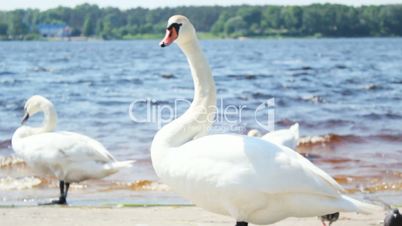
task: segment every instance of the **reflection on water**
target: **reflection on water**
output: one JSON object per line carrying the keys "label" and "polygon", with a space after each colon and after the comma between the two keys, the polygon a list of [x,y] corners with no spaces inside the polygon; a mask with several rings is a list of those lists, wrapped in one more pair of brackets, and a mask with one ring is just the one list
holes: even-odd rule
{"label": "reflection on water", "polygon": [[[275,97],[275,118],[277,128],[287,127],[296,122],[300,123],[302,137],[297,150],[331,175],[351,193],[358,196],[366,193],[391,203],[402,203],[402,148],[402,39],[284,39],[286,40],[204,41],[202,45],[211,65],[216,82],[218,97],[223,98],[223,105],[245,106],[241,120],[230,123],[221,120],[215,124],[215,132],[227,132],[244,133],[253,128],[261,129],[254,119],[254,110],[265,100]],[[10,139],[14,130],[19,126],[24,101],[33,94],[42,94],[54,102],[59,115],[58,129],[80,132],[101,141],[118,159],[137,159],[136,166],[99,181],[90,181],[73,186],[70,199],[73,204],[91,204],[125,202],[150,203],[187,203],[158,181],[152,170],[149,148],[153,136],[158,129],[156,124],[133,122],[127,113],[131,102],[138,100],[152,99],[155,106],[173,105],[175,98],[191,100],[193,89],[187,61],[176,46],[166,49],[160,49],[156,41],[103,42],[0,42],[0,140],[0,204],[34,204],[37,200],[53,197],[58,194],[57,181],[35,177],[21,160],[13,156],[10,146]],[[146,105],[137,105],[136,113],[145,114]],[[31,124],[38,125],[42,117],[33,117]],[[179,113],[185,111],[185,106],[180,106]]]}

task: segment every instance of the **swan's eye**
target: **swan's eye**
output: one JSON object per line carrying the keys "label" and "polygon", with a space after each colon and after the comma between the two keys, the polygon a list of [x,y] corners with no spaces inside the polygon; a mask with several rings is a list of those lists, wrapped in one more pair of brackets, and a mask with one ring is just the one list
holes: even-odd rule
{"label": "swan's eye", "polygon": [[183,25],[180,23],[173,23],[166,29],[171,30],[173,28],[175,28],[177,34],[178,32],[179,34],[180,27]]}

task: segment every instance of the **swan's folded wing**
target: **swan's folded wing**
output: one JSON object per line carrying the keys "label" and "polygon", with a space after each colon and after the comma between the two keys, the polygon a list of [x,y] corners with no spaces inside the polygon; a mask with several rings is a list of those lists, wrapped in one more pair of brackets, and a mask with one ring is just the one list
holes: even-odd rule
{"label": "swan's folded wing", "polygon": [[[257,190],[268,193],[301,193],[318,194],[326,196],[338,196],[342,189],[330,176],[296,152],[288,148],[270,143],[258,138],[235,135],[213,135],[198,139],[183,146],[187,149],[182,152],[190,150],[185,156],[190,155],[192,160],[190,164],[187,168],[191,171],[194,167],[202,167],[203,175],[207,175],[210,178],[216,178],[216,186],[228,187],[232,188],[237,187],[244,190]],[[175,156],[180,158],[181,153]]]}
{"label": "swan's folded wing", "polygon": [[56,133],[45,133],[33,136],[30,137],[24,140],[25,148],[32,150],[31,153],[39,158],[58,160],[63,159],[66,161],[89,161],[87,160],[102,162],[108,162],[115,161],[114,157],[104,148],[104,146],[95,140],[80,134],[68,132],[58,132]]}
{"label": "swan's folded wing", "polygon": [[284,130],[281,130],[270,132],[266,134],[262,137],[261,138],[267,141],[272,142],[278,144],[285,145],[285,147],[287,143],[294,143],[295,141],[295,137],[293,133],[290,130],[286,129],[282,129]]}

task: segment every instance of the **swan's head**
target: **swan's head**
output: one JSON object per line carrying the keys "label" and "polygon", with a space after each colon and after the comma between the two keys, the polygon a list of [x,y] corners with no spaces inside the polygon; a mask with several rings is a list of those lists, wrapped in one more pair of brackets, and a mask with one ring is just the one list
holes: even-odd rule
{"label": "swan's head", "polygon": [[176,41],[177,44],[183,44],[194,39],[196,36],[196,32],[194,27],[186,16],[176,15],[169,18],[166,30],[166,34],[164,38],[160,43],[160,47],[165,47]]}
{"label": "swan's head", "polygon": [[27,100],[24,107],[24,116],[21,122],[21,124],[25,123],[29,118],[39,112],[44,111],[44,109],[52,108],[53,106],[53,104],[46,98],[42,96],[36,95],[34,95]]}
{"label": "swan's head", "polygon": [[249,131],[247,135],[253,137],[261,137],[261,133],[257,130],[255,129],[253,129]]}

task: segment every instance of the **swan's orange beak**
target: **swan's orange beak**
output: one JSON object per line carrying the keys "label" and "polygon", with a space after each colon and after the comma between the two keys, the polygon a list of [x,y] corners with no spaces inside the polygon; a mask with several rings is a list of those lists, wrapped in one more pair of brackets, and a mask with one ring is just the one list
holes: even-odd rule
{"label": "swan's orange beak", "polygon": [[163,40],[160,42],[160,46],[163,47],[169,46],[172,43],[177,39],[178,35],[178,33],[175,27],[173,26],[171,27],[166,29],[166,34]]}

